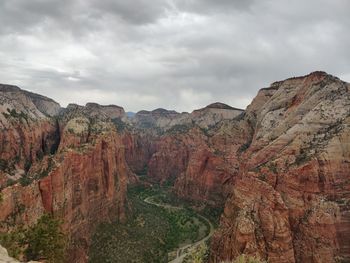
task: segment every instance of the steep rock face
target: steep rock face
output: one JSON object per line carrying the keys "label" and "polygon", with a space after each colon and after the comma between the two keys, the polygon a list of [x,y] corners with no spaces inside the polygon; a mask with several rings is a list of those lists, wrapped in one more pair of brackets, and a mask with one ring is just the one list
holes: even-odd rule
{"label": "steep rock face", "polygon": [[[52,211],[65,219],[65,226],[73,241],[70,256],[70,262],[86,262],[86,254],[90,241],[91,234],[99,222],[118,219],[122,222],[126,220],[127,201],[126,196],[127,186],[130,181],[134,183],[135,179],[126,162],[124,145],[122,135],[117,132],[116,128],[110,120],[117,115],[104,109],[97,115],[96,111],[91,109],[91,105],[81,109],[70,109],[63,115],[60,122],[61,130],[61,141],[57,156],[60,160],[60,165],[50,175],[38,183],[43,199],[43,204],[46,211]],[[92,105],[95,109],[96,105]]]}
{"label": "steep rock face", "polygon": [[252,141],[248,143],[249,147],[242,153],[238,176],[233,188],[232,197],[227,201],[220,228],[213,239],[211,262],[217,262],[224,259],[231,259],[242,253],[257,254],[271,262],[336,262],[336,260],[349,260],[350,246],[349,232],[350,228],[349,213],[349,157],[350,147],[349,142],[350,98],[349,85],[336,78],[321,72],[316,72],[307,76],[274,83],[270,88],[261,90],[257,97],[247,109],[245,120],[253,126]]}
{"label": "steep rock face", "polygon": [[126,216],[126,192],[130,174],[124,158],[124,150],[121,146],[121,140],[116,135],[108,134],[99,138],[93,146],[89,146],[83,150],[67,149],[55,157],[55,162],[59,162],[49,175],[24,187],[17,184],[2,191],[3,201],[0,205],[1,210],[0,215],[2,231],[6,231],[12,227],[20,224],[31,225],[45,212],[51,213],[64,219],[64,228],[71,238],[72,243],[69,262],[86,262],[86,254],[90,240],[90,236],[96,225],[100,222],[118,219],[125,222]]}
{"label": "steep rock face", "polygon": [[[173,136],[165,136],[159,140],[156,144],[156,152],[152,156],[149,162],[148,167],[148,176],[153,179],[162,183],[169,181],[174,181],[180,173],[181,173],[185,170],[187,166],[189,153],[188,153],[190,145],[186,145],[184,141],[187,138],[178,138],[181,136]],[[195,143],[190,139],[191,144]]]}
{"label": "steep rock face", "polygon": [[5,186],[6,180],[14,180],[18,179],[28,171],[32,165],[39,161],[44,154],[55,153],[59,139],[57,135],[57,125],[55,121],[51,120],[42,120],[27,124],[21,123],[16,120],[12,122],[8,129],[3,129],[0,135],[0,151],[1,167],[0,176],[6,179],[3,184],[0,184],[3,188]]}
{"label": "steep rock face", "polygon": [[169,126],[171,126],[172,121],[177,119],[180,115],[181,114],[175,111],[169,111],[165,109],[160,108],[152,111],[146,111],[144,110],[136,113],[134,117],[131,119],[131,123],[135,126],[140,129],[144,129],[157,128],[163,129]]}
{"label": "steep rock face", "polygon": [[208,145],[208,138],[200,128],[196,127],[184,132],[180,130],[172,133],[168,133],[158,139],[154,144],[155,151],[148,163],[147,177],[162,184],[174,185],[174,190],[180,197],[200,201],[223,202],[224,198],[222,188],[227,175],[222,166],[222,160],[215,157],[214,152]]}
{"label": "steep rock face", "polygon": [[122,135],[123,144],[125,148],[125,154],[126,160],[128,164],[132,171],[139,175],[143,175],[147,174],[147,170],[149,165],[149,161],[156,150],[156,143],[157,139],[151,134],[142,132],[141,130],[137,132],[124,132]]}
{"label": "steep rock face", "polygon": [[207,129],[212,127],[224,120],[231,120],[243,113],[244,111],[240,109],[234,108],[228,105],[221,103],[217,102],[209,105],[204,108],[197,110],[193,111],[191,114],[191,118],[199,127]]}
{"label": "steep rock face", "polygon": [[25,173],[29,170],[31,166],[41,159],[43,155],[55,152],[59,141],[59,135],[57,132],[57,122],[49,116],[57,114],[60,110],[59,104],[48,98],[25,91],[13,86],[0,84],[0,127],[1,131],[0,136],[0,188],[5,187],[8,182],[19,179]]}
{"label": "steep rock face", "polygon": [[103,137],[99,136],[96,140],[93,145],[88,145],[84,148],[79,150],[69,149],[66,152],[59,154],[58,158],[63,158],[58,168],[51,172],[49,176],[39,181],[39,189],[41,194],[43,205],[46,211],[52,212],[64,218],[65,228],[70,235],[73,241],[70,262],[85,262],[85,257],[90,241],[90,236],[96,225],[100,222],[118,219],[122,221],[126,221],[126,195],[127,185],[129,181],[130,172],[125,161],[121,138],[112,133],[106,133]]}
{"label": "steep rock face", "polygon": [[8,85],[4,84],[0,84],[0,99],[1,109],[3,113],[7,108],[16,110],[20,113],[22,111],[30,116],[27,117],[36,118],[46,116],[57,116],[61,110],[61,108],[59,104],[53,100],[44,96],[23,90],[16,86]]}
{"label": "steep rock face", "polygon": [[185,199],[200,201],[204,201],[212,205],[221,206],[230,190],[229,186],[237,173],[238,167],[236,152],[245,140],[245,135],[235,122],[233,126],[231,123],[226,123],[217,128],[213,134],[208,134],[198,127],[184,130],[179,130],[172,133],[167,133],[158,140],[155,144],[155,151],[150,160],[148,166],[148,177],[161,183],[174,184],[174,192],[179,196]]}
{"label": "steep rock face", "polygon": [[[131,120],[125,121],[124,110],[117,106],[106,106],[90,103],[84,106],[70,104],[66,109],[58,108],[47,98],[24,92],[13,86],[0,86],[1,114],[0,154],[1,162],[0,180],[2,197],[0,204],[0,231],[9,231],[18,224],[32,225],[45,211],[64,218],[64,226],[71,239],[70,262],[85,262],[91,232],[99,222],[115,219],[124,220],[127,208],[126,191],[127,183],[138,181],[133,172],[164,184],[171,184],[175,193],[182,198],[204,202],[216,206],[226,203],[220,226],[213,238],[211,250],[211,262],[234,259],[239,253],[256,254],[272,262],[333,262],[350,260],[350,144],[350,106],[349,85],[320,71],[309,75],[274,83],[268,88],[262,89],[245,112],[220,103],[216,103],[191,113],[180,113],[160,109],[150,112],[140,112]],[[6,187],[8,178],[18,179],[24,176],[32,180],[26,187],[18,184]]]}
{"label": "steep rock face", "polygon": [[231,187],[238,173],[239,161],[236,154],[239,150],[241,146],[246,140],[246,133],[244,132],[247,128],[238,120],[227,122],[221,123],[218,127],[206,134],[199,135],[194,133],[183,144],[187,146],[191,146],[187,160],[187,165],[182,173],[180,173],[175,183],[175,192],[180,196],[187,199],[203,201],[215,206],[221,206],[223,201],[226,200],[227,196],[231,191]]}
{"label": "steep rock face", "polygon": [[55,166],[49,175],[24,187],[17,184],[2,191],[3,201],[0,205],[1,210],[0,214],[2,231],[6,231],[12,227],[19,224],[32,225],[46,211],[64,219],[64,229],[69,235],[72,243],[69,262],[86,262],[86,253],[89,245],[91,233],[99,222],[118,219],[122,221],[126,220],[126,192],[129,179],[132,175],[125,161],[121,138],[113,133],[107,133],[99,136],[93,144],[80,145],[80,148],[63,147],[54,158]]}
{"label": "steep rock face", "polygon": [[[130,157],[128,163],[140,170],[147,166],[147,177],[162,184],[174,185],[174,192],[182,198],[199,201],[204,201],[213,205],[222,205],[230,189],[229,185],[233,180],[238,168],[236,152],[241,145],[246,140],[243,127],[237,128],[238,119],[233,125],[230,121],[243,114],[243,111],[220,103],[214,103],[202,109],[196,110],[190,114],[158,109],[152,112],[144,111],[139,112],[132,120],[132,125],[141,136],[131,136],[127,144],[132,145],[136,137],[137,145],[147,146],[151,150],[147,152],[136,150],[140,147],[127,147],[127,153],[139,152],[142,158]],[[230,120],[224,125],[220,124],[225,120]],[[143,165],[137,167],[136,162]]]}
{"label": "steep rock face", "polygon": [[204,202],[213,206],[218,206],[220,207],[227,196],[229,189],[225,186],[232,177],[232,175],[225,165],[225,164],[222,158],[218,157],[206,147],[197,149],[197,151],[191,152],[186,169],[177,177],[174,185],[175,193],[182,198]]}
{"label": "steep rock face", "polygon": [[[23,173],[16,175],[6,174],[7,178],[17,176],[21,184],[17,182],[13,185],[5,185],[1,192],[0,213],[0,232],[10,231],[20,224],[33,225],[44,212],[51,213],[63,219],[64,223],[64,229],[70,238],[69,257],[68,262],[87,262],[86,254],[90,243],[90,237],[98,223],[111,220],[125,221],[128,207],[126,198],[127,184],[136,179],[125,161],[125,149],[122,139],[111,119],[115,117],[117,113],[104,109],[96,113],[96,105],[90,105],[86,107],[71,107],[61,112],[55,122],[42,113],[35,107],[25,113],[34,115],[25,125],[18,120],[6,120],[9,128],[4,130],[0,137],[4,143],[1,149],[1,155],[7,162],[15,155],[21,154],[15,168],[19,171],[22,164],[30,154],[37,157],[28,169],[22,169]],[[50,140],[51,136],[56,138],[57,145],[51,155],[43,149]],[[21,137],[17,140],[17,128],[21,129]],[[42,151],[40,158],[36,156],[38,148]],[[24,101],[31,102],[30,98],[24,96]],[[9,137],[12,143],[8,145]],[[25,147],[29,147],[28,154]],[[19,178],[26,178],[26,182]],[[14,113],[13,119],[17,117]]]}

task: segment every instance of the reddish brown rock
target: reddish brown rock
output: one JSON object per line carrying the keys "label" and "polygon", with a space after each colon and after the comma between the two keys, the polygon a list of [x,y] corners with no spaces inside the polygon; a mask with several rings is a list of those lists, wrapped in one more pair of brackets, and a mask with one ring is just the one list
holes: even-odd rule
{"label": "reddish brown rock", "polygon": [[[61,113],[58,123],[50,121],[50,117],[56,110],[49,111],[51,100],[22,93],[17,89],[5,87],[1,89],[2,115],[0,119],[3,131],[0,137],[0,157],[7,161],[15,157],[19,152],[24,152],[12,168],[19,177],[23,174],[26,160],[30,158],[32,165],[26,173],[36,180],[24,188],[18,184],[2,190],[3,201],[0,205],[1,230],[6,231],[19,223],[32,224],[45,210],[64,218],[66,230],[74,241],[71,250],[71,262],[84,262],[91,234],[97,223],[114,219],[125,220],[127,183],[137,181],[131,170],[162,184],[174,184],[173,189],[178,196],[216,206],[226,203],[220,226],[213,238],[211,249],[211,262],[230,260],[243,253],[257,255],[274,263],[305,262],[315,263],[349,261],[350,257],[350,103],[350,85],[322,72],[316,72],[309,75],[274,83],[268,88],[262,89],[245,112],[217,103],[191,113],[178,113],[161,109],[150,112],[140,112],[133,121],[121,122],[124,112],[121,107],[90,104],[85,106],[71,105]],[[10,176],[9,170],[3,170],[0,174],[1,184]],[[19,110],[12,117],[6,116],[15,108]],[[55,155],[50,157],[47,150],[53,147]],[[43,178],[33,176],[47,172]],[[29,122],[24,121],[28,114]]]}
{"label": "reddish brown rock", "polygon": [[[221,206],[230,190],[230,185],[237,171],[238,165],[237,155],[235,153],[241,145],[240,141],[243,141],[244,136],[238,135],[241,130],[235,125],[228,124],[221,125],[214,134],[207,134],[201,129],[197,127],[190,128],[185,131],[180,130],[173,133],[167,133],[158,140],[155,144],[155,152],[149,162],[148,173],[149,178],[162,183],[170,183],[174,182],[174,192],[181,198],[204,202],[212,205]],[[237,140],[229,146],[223,142],[231,142]],[[228,132],[233,136],[226,136]]]}
{"label": "reddish brown rock", "polygon": [[[87,262],[86,257],[92,233],[97,225],[101,222],[116,220],[125,221],[128,207],[126,197],[127,186],[130,181],[135,182],[135,177],[127,165],[125,157],[125,148],[121,136],[110,121],[111,117],[115,117],[115,108],[110,106],[100,109],[103,113],[96,115],[93,109],[97,105],[91,105],[69,109],[58,117],[58,122],[54,121],[49,117],[43,115],[34,104],[31,111],[22,112],[22,115],[6,110],[12,117],[2,114],[5,118],[3,131],[0,136],[1,149],[0,156],[7,164],[17,156],[12,170],[6,169],[5,176],[17,181],[21,176],[25,177],[27,186],[22,186],[18,183],[12,186],[5,187],[1,192],[2,200],[0,204],[0,232],[9,231],[18,225],[31,225],[46,212],[63,219],[64,223],[64,229],[70,239],[69,256],[68,262]],[[15,93],[23,97],[22,102],[31,105],[31,99],[16,89]],[[6,101],[11,105],[12,95],[6,94]],[[33,113],[37,114],[26,120],[20,119]],[[49,155],[49,147],[54,147],[53,155]],[[29,159],[31,167],[24,169]]]}
{"label": "reddish brown rock", "polygon": [[[335,262],[339,260],[347,261],[350,257],[349,186],[349,160],[350,156],[349,137],[350,86],[336,78],[321,72],[317,72],[304,77],[295,78],[273,84],[270,89],[262,89],[247,110],[245,120],[251,123],[253,128],[252,141],[242,155],[238,178],[233,187],[232,197],[227,201],[220,227],[213,239],[211,262],[217,262],[223,259],[232,259],[241,253],[257,254],[272,262]],[[242,224],[249,227],[240,228]]]}
{"label": "reddish brown rock", "polygon": [[29,169],[31,165],[36,163],[38,159],[46,153],[54,152],[57,144],[57,138],[56,136],[57,126],[54,121],[44,120],[38,120],[34,122],[24,123],[20,122],[14,119],[8,128],[4,128],[0,134],[0,159],[1,159],[7,162],[7,167],[6,171],[10,178],[10,174],[16,178],[16,174],[23,174],[25,169]]}
{"label": "reddish brown rock", "polygon": [[125,148],[125,154],[126,160],[128,164],[132,171],[140,175],[144,175],[147,174],[147,170],[148,164],[151,158],[155,151],[156,145],[156,138],[150,134],[144,133],[140,131],[138,133],[128,132],[123,132],[122,137],[123,144]]}
{"label": "reddish brown rock", "polygon": [[122,221],[126,221],[126,195],[127,185],[132,175],[125,161],[124,151],[120,137],[113,133],[98,138],[94,145],[90,145],[83,149],[67,148],[56,156],[57,167],[46,177],[34,182],[26,187],[16,185],[3,190],[4,201],[0,205],[0,220],[7,223],[1,225],[3,230],[10,226],[12,221],[15,225],[22,223],[29,225],[33,223],[46,211],[64,219],[64,227],[73,242],[70,253],[70,262],[86,262],[86,254],[90,240],[90,235],[99,222],[118,219]]}

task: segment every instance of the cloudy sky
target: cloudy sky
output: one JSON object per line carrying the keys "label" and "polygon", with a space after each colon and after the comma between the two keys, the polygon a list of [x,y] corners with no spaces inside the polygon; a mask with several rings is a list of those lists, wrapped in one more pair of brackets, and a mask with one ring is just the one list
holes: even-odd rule
{"label": "cloudy sky", "polygon": [[0,0],[0,82],[11,84],[49,96],[65,106],[70,102],[84,104],[89,101],[105,104],[117,104],[129,111],[162,107],[182,111],[190,111],[216,101],[220,101],[244,109],[260,88],[268,86],[271,82],[293,76],[303,75],[316,70],[324,70],[350,82],[350,0],[154,0]]}

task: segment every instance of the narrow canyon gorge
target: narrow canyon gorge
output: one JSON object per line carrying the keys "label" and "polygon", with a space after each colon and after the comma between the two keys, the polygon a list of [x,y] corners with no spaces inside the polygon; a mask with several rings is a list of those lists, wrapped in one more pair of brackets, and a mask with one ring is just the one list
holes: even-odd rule
{"label": "narrow canyon gorge", "polygon": [[0,85],[0,233],[10,233],[20,226],[29,227],[35,224],[41,216],[47,213],[62,220],[62,227],[69,240],[66,262],[84,263],[89,261],[88,252],[91,245],[91,238],[98,225],[105,222],[116,222],[126,224],[135,209],[128,198],[128,188],[145,183],[142,178],[147,178],[147,183],[168,187],[177,198],[195,205],[199,212],[204,205],[222,211],[218,225],[211,239],[209,250],[209,262],[218,263],[234,259],[242,254],[253,255],[272,263],[315,263],[350,262],[350,84],[324,72],[317,71],[301,77],[295,77],[274,83],[260,90],[249,106],[244,111],[222,103],[214,103],[190,113],[183,113],[162,109],[147,111],[143,110],[129,118],[121,106],[88,103],[84,106],[69,104],[65,109],[51,99],[10,85]]}

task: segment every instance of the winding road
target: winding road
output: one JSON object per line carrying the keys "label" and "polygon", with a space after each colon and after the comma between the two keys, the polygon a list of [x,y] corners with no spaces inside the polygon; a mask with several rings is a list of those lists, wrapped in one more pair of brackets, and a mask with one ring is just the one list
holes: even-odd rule
{"label": "winding road", "polygon": [[[206,221],[209,225],[210,226],[210,230],[207,236],[206,236],[200,240],[193,243],[182,246],[176,250],[176,258],[168,262],[171,263],[182,263],[184,259],[190,252],[192,250],[205,243],[214,233],[214,228],[211,222],[206,218],[198,214],[196,215]],[[143,200],[145,203],[172,210],[180,210],[184,209],[183,207],[171,206],[173,205],[157,203],[153,200],[151,199],[156,196],[151,196],[149,197],[148,197]]]}

